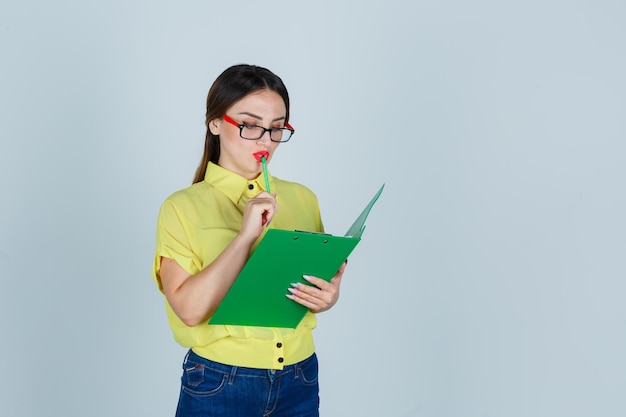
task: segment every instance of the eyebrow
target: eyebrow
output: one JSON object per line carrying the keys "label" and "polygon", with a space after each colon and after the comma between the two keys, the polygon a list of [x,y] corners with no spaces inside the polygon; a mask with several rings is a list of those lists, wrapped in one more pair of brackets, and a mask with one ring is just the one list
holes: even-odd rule
{"label": "eyebrow", "polygon": [[[259,116],[249,112],[240,112],[239,115],[246,115],[255,118],[259,120],[262,120],[262,117]],[[284,116],[272,120],[272,122],[273,122],[285,120],[287,118]]]}

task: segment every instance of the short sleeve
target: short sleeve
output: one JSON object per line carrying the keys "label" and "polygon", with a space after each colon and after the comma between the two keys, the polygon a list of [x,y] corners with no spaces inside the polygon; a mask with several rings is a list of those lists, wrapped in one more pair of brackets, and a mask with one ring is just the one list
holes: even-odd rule
{"label": "short sleeve", "polygon": [[161,258],[164,257],[175,260],[183,269],[192,274],[197,272],[195,267],[198,263],[197,257],[194,253],[191,247],[188,233],[185,229],[185,220],[180,210],[178,210],[174,202],[168,199],[163,204],[160,211],[157,222],[156,249],[153,267],[153,276],[161,292],[163,290],[159,273],[160,271]]}

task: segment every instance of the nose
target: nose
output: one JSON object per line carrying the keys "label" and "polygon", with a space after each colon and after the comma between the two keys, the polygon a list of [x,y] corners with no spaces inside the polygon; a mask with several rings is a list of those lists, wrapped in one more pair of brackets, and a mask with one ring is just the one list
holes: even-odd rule
{"label": "nose", "polygon": [[262,135],[257,141],[260,141],[271,142],[271,131],[269,130],[265,130]]}

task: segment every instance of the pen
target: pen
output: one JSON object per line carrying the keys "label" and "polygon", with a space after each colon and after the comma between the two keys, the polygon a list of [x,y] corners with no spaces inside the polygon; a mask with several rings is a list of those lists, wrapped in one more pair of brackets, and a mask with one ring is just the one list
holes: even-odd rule
{"label": "pen", "polygon": [[269,179],[267,169],[267,165],[266,160],[269,155],[269,152],[265,151],[258,151],[253,154],[253,155],[256,159],[258,161],[262,163],[264,178],[266,187],[266,191],[271,194]]}
{"label": "pen", "polygon": [[268,175],[267,168],[266,159],[264,155],[262,158],[263,171],[266,187],[267,192],[270,193],[271,193]]}

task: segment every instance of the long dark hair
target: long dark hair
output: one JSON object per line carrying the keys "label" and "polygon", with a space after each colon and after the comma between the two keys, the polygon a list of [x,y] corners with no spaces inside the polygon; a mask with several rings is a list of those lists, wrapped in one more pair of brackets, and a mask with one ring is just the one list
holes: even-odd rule
{"label": "long dark hair", "polygon": [[266,89],[277,93],[283,98],[286,109],[286,123],[289,119],[289,98],[287,90],[282,80],[268,69],[252,65],[241,64],[232,66],[224,71],[214,82],[209,91],[206,104],[206,116],[205,123],[207,128],[204,151],[201,161],[195,173],[193,183],[203,181],[208,163],[212,162],[217,164],[220,154],[220,140],[219,135],[213,135],[209,128],[210,121],[220,117],[235,103],[249,94],[257,91]]}

